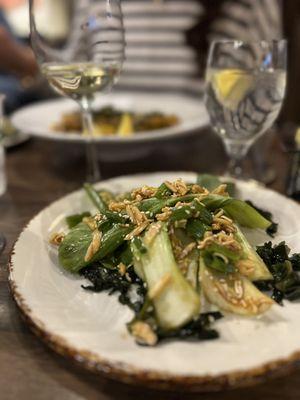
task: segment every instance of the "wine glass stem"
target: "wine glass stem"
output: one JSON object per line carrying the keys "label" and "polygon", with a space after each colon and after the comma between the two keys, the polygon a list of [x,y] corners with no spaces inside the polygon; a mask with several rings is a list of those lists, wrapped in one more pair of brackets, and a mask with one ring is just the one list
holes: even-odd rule
{"label": "wine glass stem", "polygon": [[88,182],[94,183],[100,180],[101,176],[98,162],[97,151],[95,144],[92,139],[93,137],[93,123],[92,116],[89,104],[87,103],[81,106],[82,114],[82,122],[84,134],[87,134],[89,139],[86,144],[86,148],[87,170],[87,174],[86,178]]}
{"label": "wine glass stem", "polygon": [[242,162],[248,151],[250,146],[251,146],[251,143],[244,143],[236,142],[229,140],[225,140],[225,145],[226,151],[229,157],[229,161],[226,175],[238,179],[243,178],[243,173]]}
{"label": "wine glass stem", "polygon": [[241,159],[237,159],[231,158],[230,159],[228,163],[227,171],[226,175],[239,179],[242,177],[243,173],[242,167],[241,164]]}

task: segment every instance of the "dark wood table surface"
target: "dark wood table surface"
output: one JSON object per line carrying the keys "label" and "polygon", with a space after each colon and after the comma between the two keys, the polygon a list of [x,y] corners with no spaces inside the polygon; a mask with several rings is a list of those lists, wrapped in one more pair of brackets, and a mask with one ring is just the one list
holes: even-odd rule
{"label": "dark wood table surface", "polygon": [[[255,399],[290,400],[300,398],[300,372],[295,372],[286,377],[276,379],[252,388],[238,389],[221,393],[192,395],[179,393],[164,393],[142,388],[136,388],[110,381],[82,370],[67,360],[57,355],[40,342],[29,330],[22,320],[9,291],[7,280],[7,262],[10,250],[22,227],[39,211],[51,202],[71,191],[80,187],[84,179],[85,169],[83,148],[79,145],[61,144],[37,140],[32,140],[27,143],[8,151],[7,158],[8,190],[0,199],[0,231],[4,232],[8,243],[4,252],[0,258],[0,399],[61,400],[98,399],[102,400],[113,399],[194,399],[251,400]],[[107,161],[102,164],[103,178],[139,172],[166,170],[178,170],[219,172],[223,170],[225,165],[225,157],[219,139],[204,131],[195,136],[178,140],[177,144],[164,143],[158,144],[148,151],[146,155],[137,149],[136,160],[129,160],[117,163]],[[272,186],[277,190],[283,191],[287,160],[276,141],[268,152],[269,158],[277,173],[277,178]]]}

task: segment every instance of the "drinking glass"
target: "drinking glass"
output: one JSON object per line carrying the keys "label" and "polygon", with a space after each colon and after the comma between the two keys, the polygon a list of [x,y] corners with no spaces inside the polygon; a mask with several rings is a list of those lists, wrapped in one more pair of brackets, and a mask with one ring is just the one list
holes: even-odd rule
{"label": "drinking glass", "polygon": [[42,72],[54,90],[61,95],[68,96],[79,104],[82,116],[83,133],[87,139],[87,180],[94,182],[100,178],[100,174],[95,144],[91,108],[92,103],[95,93],[110,90],[119,77],[124,59],[124,50],[125,46],[123,22],[120,0],[29,0],[30,16],[31,44]]}
{"label": "drinking glass", "polygon": [[206,78],[205,102],[210,118],[211,124],[216,133],[221,137],[230,160],[227,175],[237,178],[243,178],[241,162],[256,139],[270,128],[279,114],[284,98],[286,82],[286,68],[287,48],[285,40],[262,41],[248,43],[237,40],[223,40],[211,42],[207,63]]}

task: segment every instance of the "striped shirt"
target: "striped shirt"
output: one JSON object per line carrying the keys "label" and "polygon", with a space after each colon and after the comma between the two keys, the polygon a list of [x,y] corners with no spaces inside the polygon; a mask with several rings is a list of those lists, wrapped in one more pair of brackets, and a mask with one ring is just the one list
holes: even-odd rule
{"label": "striped shirt", "polygon": [[217,20],[212,25],[210,37],[214,39],[219,38],[227,38],[238,39],[248,41],[267,40],[278,39],[282,37],[281,5],[279,1],[275,0],[245,0],[233,1],[227,0],[221,7],[220,14]]}
{"label": "striped shirt", "polygon": [[[126,59],[118,86],[119,89],[128,89],[172,91],[188,91],[194,93],[202,92],[202,77],[208,41],[217,38],[234,38],[247,41],[280,38],[282,34],[280,0],[122,0],[126,41]],[[80,39],[80,29],[90,4],[89,0],[68,0],[76,6],[76,16],[72,30],[72,39],[69,50],[78,53],[86,51],[86,43]],[[55,3],[62,8],[61,0],[48,0]],[[94,5],[95,9],[105,2],[95,1]],[[48,26],[57,25],[57,16],[55,21],[49,21]],[[115,44],[111,51],[120,51]],[[202,65],[202,72],[199,68],[199,58]]]}
{"label": "striped shirt", "polygon": [[[126,60],[118,87],[123,89],[139,89],[187,91],[193,93],[200,93],[203,87],[202,79],[197,60],[197,44],[187,44],[187,33],[197,25],[205,24],[205,15],[208,10],[208,3],[213,0],[204,1],[194,0],[163,0],[159,1],[147,0],[122,0],[127,45],[126,52]],[[276,0],[218,0],[218,8],[215,19],[209,26],[205,26],[208,40],[222,38],[236,38],[244,41],[280,38],[282,34],[280,2]],[[201,57],[206,58],[205,52]]]}

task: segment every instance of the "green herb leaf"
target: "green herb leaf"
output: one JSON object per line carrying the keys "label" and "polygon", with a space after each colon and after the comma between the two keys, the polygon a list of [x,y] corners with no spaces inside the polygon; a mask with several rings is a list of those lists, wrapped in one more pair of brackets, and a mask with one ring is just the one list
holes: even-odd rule
{"label": "green herb leaf", "polygon": [[197,184],[198,184],[203,187],[210,191],[214,190],[216,188],[222,184],[222,183],[219,178],[215,175],[207,174],[199,174],[197,177]]}
{"label": "green herb leaf", "polygon": [[206,231],[209,229],[207,225],[204,224],[204,223],[197,219],[192,219],[188,221],[186,225],[186,230],[189,236],[197,240],[202,240]]}
{"label": "green herb leaf", "polygon": [[86,217],[90,217],[91,215],[91,213],[89,212],[84,212],[80,214],[74,214],[66,217],[66,222],[68,226],[69,229],[73,228],[81,222],[82,222],[82,219]]}
{"label": "green herb leaf", "polygon": [[85,184],[84,185],[84,189],[92,202],[99,211],[100,213],[105,214],[105,213],[107,210],[107,205],[103,199],[102,200],[101,194],[97,192],[91,184],[87,183]]}
{"label": "green herb leaf", "polygon": [[219,176],[208,174],[199,174],[197,178],[197,182],[200,186],[204,187],[210,191],[212,191],[222,184],[224,182],[227,186],[227,191],[230,196],[233,197],[235,196],[236,188],[236,186],[234,182],[222,181],[217,177]]}
{"label": "green herb leaf", "polygon": [[167,187],[165,183],[162,183],[158,188],[157,193],[156,191],[155,197],[159,199],[162,199],[171,195],[172,193],[172,191]]}
{"label": "green herb leaf", "polygon": [[256,229],[267,229],[272,223],[269,221],[260,214],[252,207],[244,201],[235,199],[228,197],[217,195],[211,194],[201,200],[201,201],[208,209],[213,211],[220,208],[224,210],[233,220],[237,222],[241,225],[249,228]]}
{"label": "green herb leaf", "polygon": [[299,269],[300,254],[294,254],[289,258],[290,248],[283,242],[273,246],[271,242],[268,242],[263,245],[257,247],[257,252],[267,266],[273,277],[273,281],[265,283],[265,290],[273,290],[273,294],[272,296],[280,305],[283,299],[293,300],[300,299],[300,277],[296,271]]}
{"label": "green herb leaf", "polygon": [[90,261],[86,262],[85,260],[85,256],[91,243],[93,234],[88,225],[84,223],[80,223],[70,230],[62,242],[59,247],[59,262],[65,269],[71,272],[77,272],[85,266],[90,264],[96,260],[100,260],[116,250],[124,241],[125,236],[132,230],[132,227],[125,227],[119,224],[112,225],[112,228],[105,233],[102,238],[100,247],[98,251]]}
{"label": "green herb leaf", "polygon": [[[145,300],[145,295],[146,291],[141,280],[139,278],[134,272],[133,268],[127,268],[127,274],[129,275],[130,281],[125,277],[121,275],[118,270],[113,270],[106,268],[99,264],[94,264],[94,265],[86,267],[80,271],[80,274],[90,281],[92,285],[83,286],[84,289],[96,292],[100,292],[108,290],[110,295],[116,292],[119,292],[119,299],[120,303],[128,306],[136,312],[140,311]],[[132,290],[135,291],[136,295],[132,297]]]}
{"label": "green herb leaf", "polygon": [[74,273],[77,272],[86,264],[84,260],[87,250],[92,240],[92,232],[88,225],[81,222],[72,229],[70,231],[66,236],[60,245],[58,251],[59,259],[59,263],[67,270]]}
{"label": "green herb leaf", "polygon": [[271,224],[266,230],[267,234],[268,234],[272,237],[274,237],[278,230],[278,223],[274,222],[272,213],[263,209],[260,208],[253,204],[254,203],[249,200],[246,200],[247,205],[248,204],[261,214],[264,217],[271,222]]}

